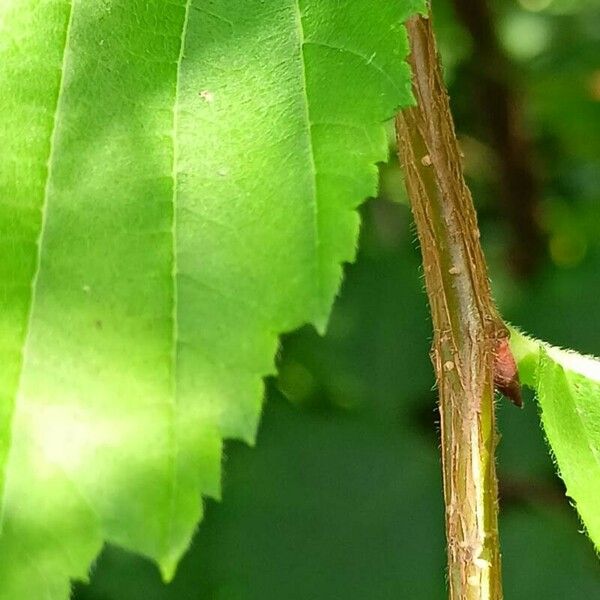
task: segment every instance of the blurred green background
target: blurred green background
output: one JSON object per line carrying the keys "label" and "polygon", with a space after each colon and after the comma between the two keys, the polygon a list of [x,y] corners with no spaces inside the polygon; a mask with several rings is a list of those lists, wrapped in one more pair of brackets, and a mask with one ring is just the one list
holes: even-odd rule
{"label": "blurred green background", "polygon": [[[445,598],[445,551],[435,395],[428,352],[431,335],[417,244],[393,151],[390,163],[382,167],[381,198],[369,201],[362,209],[364,223],[358,261],[350,267],[324,339],[309,327],[284,337],[279,356],[280,378],[268,381],[264,415],[256,449],[232,441],[226,445],[222,503],[208,502],[205,519],[172,584],[164,587],[153,564],[108,546],[95,566],[90,584],[76,585],[76,600],[435,600]],[[474,193],[495,295],[506,319],[539,338],[600,356],[600,2],[596,0],[540,0],[500,1],[434,0],[435,23],[469,182]],[[600,565],[556,474],[540,428],[535,400],[528,394],[523,412],[499,398],[497,405],[501,441],[498,460],[501,494],[501,535],[506,599],[600,599]],[[489,9],[474,20],[455,11],[478,5]]]}

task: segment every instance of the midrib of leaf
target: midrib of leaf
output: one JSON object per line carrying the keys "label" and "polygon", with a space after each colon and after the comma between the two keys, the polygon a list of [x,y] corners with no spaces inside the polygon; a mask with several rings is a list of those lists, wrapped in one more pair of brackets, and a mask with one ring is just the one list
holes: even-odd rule
{"label": "midrib of leaf", "polygon": [[32,277],[30,299],[28,310],[26,327],[20,365],[20,371],[16,390],[12,416],[9,431],[9,451],[4,465],[2,465],[3,476],[0,482],[5,484],[0,490],[2,494],[2,502],[0,508],[0,534],[3,528],[6,499],[6,478],[12,454],[12,435],[21,400],[21,392],[23,376],[23,369],[28,352],[32,320],[35,304],[37,285],[40,269],[43,246],[43,242],[47,216],[48,201],[53,170],[54,157],[57,135],[59,129],[66,70],[69,57],[69,43],[74,11],[74,0],[68,0],[69,8],[69,15],[64,37],[62,61],[60,68],[60,76],[53,115],[53,121],[51,131],[43,196],[41,204],[40,227],[36,244],[36,257],[35,270]]}
{"label": "midrib of leaf", "polygon": [[395,88],[396,88],[400,94],[402,91],[397,86],[397,82],[390,78],[389,74],[387,73],[374,61],[375,55],[369,57],[348,48],[343,47],[316,41],[307,41],[303,43],[347,53],[356,57],[374,69]]}
{"label": "midrib of leaf", "polygon": [[[319,206],[316,173],[317,175],[312,136],[312,126],[310,114],[310,106],[307,87],[306,69],[304,48],[305,42],[305,37],[300,0],[294,0],[294,9],[296,25],[296,29],[298,37],[299,58],[303,95],[303,111],[305,130],[305,142],[309,159],[309,166],[311,187],[310,192],[312,200],[313,220],[314,254],[315,281],[319,310],[323,301],[321,280],[322,276],[321,267],[319,214]],[[320,328],[324,328],[324,324]]]}
{"label": "midrib of leaf", "polygon": [[[179,53],[176,65],[176,73],[175,94],[173,106],[173,122],[172,139],[173,147],[172,180],[173,189],[172,202],[172,274],[173,292],[172,325],[171,372],[171,381],[172,395],[170,407],[170,416],[169,431],[171,451],[171,475],[168,513],[165,525],[166,527],[164,544],[166,556],[171,541],[175,509],[175,501],[178,485],[177,460],[178,452],[178,444],[176,430],[177,394],[178,387],[177,382],[178,340],[178,301],[177,234],[177,210],[179,145],[178,140],[178,118],[181,71],[181,67],[184,56],[190,10],[192,0],[186,0]],[[170,580],[174,574],[175,564],[169,564],[165,563],[161,567],[164,580]]]}

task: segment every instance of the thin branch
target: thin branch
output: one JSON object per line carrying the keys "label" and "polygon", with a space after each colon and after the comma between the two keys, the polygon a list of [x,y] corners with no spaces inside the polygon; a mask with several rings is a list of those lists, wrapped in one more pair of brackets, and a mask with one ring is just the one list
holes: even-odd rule
{"label": "thin branch", "polygon": [[407,188],[420,241],[426,283],[434,329],[432,356],[439,391],[442,443],[442,455],[448,553],[450,597],[454,600],[498,600],[502,597],[497,519],[498,505],[494,452],[497,441],[494,414],[494,362],[497,349],[505,344],[508,333],[493,304],[471,195],[463,179],[459,152],[447,95],[441,73],[430,19],[415,17],[407,25],[412,52],[410,60],[414,75],[413,88],[418,106],[405,111],[397,117],[397,130],[400,159],[404,166]]}

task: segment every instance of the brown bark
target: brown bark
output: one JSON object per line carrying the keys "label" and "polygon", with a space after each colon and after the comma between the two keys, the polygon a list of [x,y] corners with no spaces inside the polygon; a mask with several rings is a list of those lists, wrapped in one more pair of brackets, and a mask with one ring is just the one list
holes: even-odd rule
{"label": "brown bark", "polygon": [[439,392],[450,597],[454,600],[498,600],[502,597],[497,519],[498,505],[494,452],[497,441],[494,414],[494,363],[496,351],[508,334],[492,300],[472,199],[463,177],[459,151],[430,21],[422,17],[414,17],[407,24],[412,53],[410,59],[413,72],[413,89],[418,106],[404,111],[397,117],[398,147],[422,251],[425,279],[434,329],[432,356]]}

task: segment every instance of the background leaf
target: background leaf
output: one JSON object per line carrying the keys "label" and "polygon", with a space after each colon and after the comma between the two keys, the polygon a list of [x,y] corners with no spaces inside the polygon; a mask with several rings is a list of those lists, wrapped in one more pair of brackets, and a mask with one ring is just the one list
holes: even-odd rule
{"label": "background leaf", "polygon": [[323,330],[341,275],[341,262],[354,259],[359,220],[353,209],[376,189],[376,162],[386,159],[387,147],[382,121],[410,99],[403,21],[418,2],[302,0],[124,1],[5,0],[0,7],[1,148],[9,150],[0,170],[2,365],[0,427],[3,482],[0,551],[0,598],[67,597],[70,577],[84,578],[104,539],[157,560],[169,579],[200,517],[200,493],[219,497],[221,436],[254,440],[262,397],[262,376],[272,373],[278,334],[310,320]]}
{"label": "background leaf", "polygon": [[596,547],[600,550],[600,513],[598,501],[600,497],[600,360],[557,348],[523,335],[513,329],[511,343],[517,361],[522,382],[536,390],[540,405],[543,425],[560,473],[567,487],[567,493],[574,501],[588,533]]}

